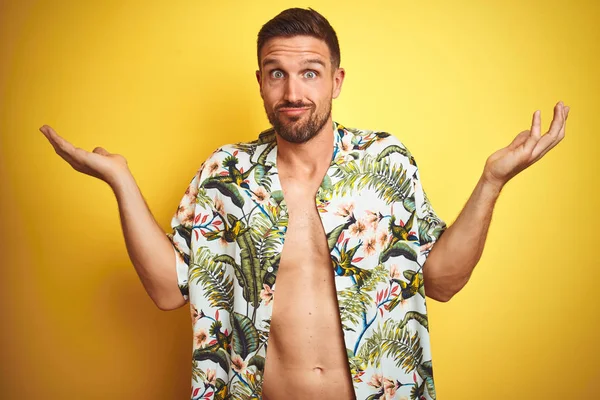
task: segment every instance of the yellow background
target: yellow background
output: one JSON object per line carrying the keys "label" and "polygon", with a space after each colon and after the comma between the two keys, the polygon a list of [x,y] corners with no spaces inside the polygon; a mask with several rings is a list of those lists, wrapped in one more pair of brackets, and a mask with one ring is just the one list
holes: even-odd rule
{"label": "yellow background", "polygon": [[188,182],[204,159],[220,144],[249,139],[268,126],[254,76],[256,35],[262,24],[288,6],[311,6],[325,15],[337,31],[347,74],[341,98],[334,102],[334,119],[347,126],[390,131],[400,138],[416,156],[424,186],[438,214],[449,223],[456,218],[478,179],[488,155],[509,143],[518,132],[529,128],[534,110],[541,109],[543,129],[547,129],[555,102],[562,100],[572,107],[565,139],[542,160],[507,184],[496,207],[485,251],[468,285],[448,303],[428,302],[435,378],[439,399],[600,399],[598,281],[599,169],[600,7],[596,1],[426,1],[266,2],[144,1],[4,1],[0,2],[0,159],[1,281],[1,399],[189,399],[191,338],[189,308],[161,313],[147,297],[126,254],[115,199],[107,184],[76,172],[57,156],[38,128],[47,123],[73,143],[89,150],[98,145],[125,156],[151,209],[165,231]]}

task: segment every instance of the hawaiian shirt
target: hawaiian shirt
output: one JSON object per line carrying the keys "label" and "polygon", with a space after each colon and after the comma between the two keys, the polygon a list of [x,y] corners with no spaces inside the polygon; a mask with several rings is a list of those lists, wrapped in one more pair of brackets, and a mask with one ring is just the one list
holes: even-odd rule
{"label": "hawaiian shirt", "polygon": [[[423,274],[423,265],[434,243],[446,228],[446,224],[436,215],[422,187],[415,159],[404,145],[389,133],[346,128],[334,122],[334,149],[330,165],[315,198],[329,247],[349,367],[357,399],[435,399],[435,395]],[[277,144],[274,129],[261,132],[256,141],[228,145],[218,148],[201,166],[191,181],[171,222],[172,232],[166,233],[174,247],[179,287],[190,306],[193,330],[192,377],[192,399],[260,399],[273,304],[276,300],[276,278],[288,221],[288,214],[277,170]]]}

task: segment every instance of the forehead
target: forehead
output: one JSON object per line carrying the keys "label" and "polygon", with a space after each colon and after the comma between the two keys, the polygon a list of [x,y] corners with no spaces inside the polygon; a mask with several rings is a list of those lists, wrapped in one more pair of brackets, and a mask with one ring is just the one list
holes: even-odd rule
{"label": "forehead", "polygon": [[327,65],[331,63],[330,57],[331,57],[329,49],[327,45],[323,40],[308,36],[295,36],[293,37],[276,37],[268,40],[261,49],[260,58],[261,68],[266,61],[287,62],[299,62],[306,59],[319,59]]}

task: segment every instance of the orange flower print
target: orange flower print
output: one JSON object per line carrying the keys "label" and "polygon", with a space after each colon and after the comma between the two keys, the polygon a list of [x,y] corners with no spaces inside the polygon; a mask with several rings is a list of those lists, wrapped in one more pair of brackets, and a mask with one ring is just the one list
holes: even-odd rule
{"label": "orange flower print", "polygon": [[379,216],[377,213],[367,210],[365,212],[366,216],[365,217],[365,222],[369,227],[370,228],[374,230],[378,228],[377,227],[379,220]]}
{"label": "orange flower print", "polygon": [[232,368],[237,372],[241,374],[244,374],[247,366],[247,364],[242,358],[240,355],[235,354],[231,359],[232,364]]}
{"label": "orange flower print", "polygon": [[274,291],[269,285],[265,284],[263,284],[263,290],[261,290],[260,295],[261,299],[265,302],[265,305],[267,305],[273,300],[274,296]]}
{"label": "orange flower print", "polygon": [[182,201],[180,205],[177,210],[177,217],[181,222],[182,225],[188,226],[192,225],[194,216],[194,208],[191,202],[190,202],[186,201]]}
{"label": "orange flower print", "polygon": [[368,385],[372,386],[377,389],[381,388],[383,384],[383,379],[381,374],[373,374],[369,383],[368,381]]}
{"label": "orange flower print", "polygon": [[214,161],[208,165],[208,172],[210,177],[214,176],[217,172],[219,168],[219,164],[215,161]]}
{"label": "orange flower print", "polygon": [[253,199],[258,203],[262,205],[265,205],[269,203],[270,196],[269,194],[264,187],[260,186],[254,190],[254,192]]}
{"label": "orange flower print", "polygon": [[193,327],[200,318],[200,314],[194,304],[190,303],[190,308],[192,321],[192,325]]}
{"label": "orange flower print", "polygon": [[220,215],[225,216],[224,205],[223,201],[220,198],[216,197],[214,199],[214,205],[215,209]]}
{"label": "orange flower print", "polygon": [[215,386],[216,382],[216,369],[210,369],[210,368],[206,370],[206,382],[209,384],[213,386]]}
{"label": "orange flower print", "polygon": [[401,271],[399,270],[397,265],[396,264],[392,264],[390,268],[390,279],[401,279],[402,275]]}
{"label": "orange flower print", "polygon": [[354,236],[358,237],[362,237],[365,233],[367,229],[366,226],[362,220],[357,220],[354,224],[350,225],[349,229],[349,233]]}
{"label": "orange flower print", "polygon": [[344,135],[341,140],[338,147],[339,151],[339,156],[344,157],[344,158],[353,150],[352,139],[352,135]]}
{"label": "orange flower print", "polygon": [[387,231],[382,231],[378,236],[378,243],[381,248],[383,248],[386,246],[389,236]]}
{"label": "orange flower print", "polygon": [[193,341],[194,339],[194,344],[195,348],[199,348],[204,347],[209,338],[208,333],[205,328],[199,328],[194,334]]}
{"label": "orange flower print", "polygon": [[429,250],[433,245],[433,243],[429,242],[431,243],[427,243],[420,246],[419,250],[421,254]]}
{"label": "orange flower print", "polygon": [[347,204],[342,204],[334,214],[340,216],[344,217],[348,217],[353,213],[354,209],[354,203],[345,203]]}
{"label": "orange flower print", "polygon": [[366,256],[370,256],[374,254],[376,250],[376,239],[375,237],[371,237],[371,238],[367,240],[364,248],[364,252]]}
{"label": "orange flower print", "polygon": [[396,393],[398,387],[394,381],[392,379],[388,378],[384,378],[383,382],[384,392],[384,398],[387,400],[392,400],[394,397]]}

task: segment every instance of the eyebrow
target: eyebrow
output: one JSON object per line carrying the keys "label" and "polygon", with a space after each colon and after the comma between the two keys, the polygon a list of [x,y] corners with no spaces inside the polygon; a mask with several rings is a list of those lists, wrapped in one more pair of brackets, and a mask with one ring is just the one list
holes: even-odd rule
{"label": "eyebrow", "polygon": [[[327,67],[326,66],[325,62],[320,59],[309,59],[304,61],[301,63],[305,65],[310,64],[317,64],[321,65],[325,68]],[[264,60],[263,61],[262,66],[265,67],[272,64],[277,64],[280,62],[277,60],[272,58],[268,58]]]}

